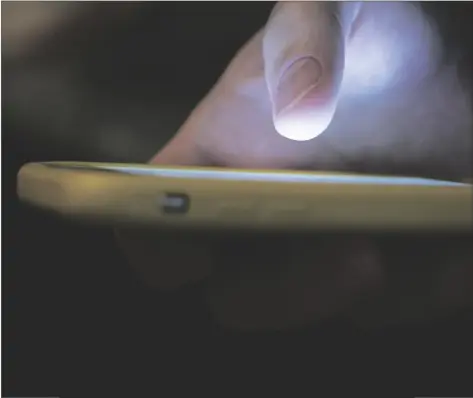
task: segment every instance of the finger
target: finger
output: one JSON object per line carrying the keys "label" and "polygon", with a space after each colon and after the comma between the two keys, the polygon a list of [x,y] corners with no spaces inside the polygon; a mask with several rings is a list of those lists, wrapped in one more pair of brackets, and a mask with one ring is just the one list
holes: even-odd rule
{"label": "finger", "polygon": [[324,131],[332,120],[336,107],[339,88],[343,75],[345,42],[360,8],[360,2],[281,2],[275,8],[266,27],[263,43],[263,53],[265,69],[265,77],[273,108],[273,118],[276,130],[282,135],[290,139],[301,141],[312,139]]}

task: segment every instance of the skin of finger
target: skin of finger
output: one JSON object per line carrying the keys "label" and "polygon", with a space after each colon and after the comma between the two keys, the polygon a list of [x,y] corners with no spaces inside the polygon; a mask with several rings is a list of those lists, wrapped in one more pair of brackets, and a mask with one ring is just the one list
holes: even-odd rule
{"label": "skin of finger", "polygon": [[[324,131],[329,124],[335,111],[337,97],[343,74],[344,62],[344,39],[338,13],[339,4],[327,2],[285,2],[277,5],[266,26],[263,41],[263,55],[265,66],[265,77],[273,108],[273,116],[276,130],[286,138],[306,141]],[[299,61],[306,60],[304,64]],[[300,68],[296,65],[304,65]]]}
{"label": "skin of finger", "polygon": [[335,59],[343,60],[343,54],[338,50],[343,47],[344,38],[343,27],[347,18],[341,18],[348,13],[340,10],[351,7],[343,3],[331,2],[280,2],[275,7],[267,23],[263,40],[263,56],[265,63],[265,72],[269,90],[271,96],[275,95],[274,89],[286,69],[299,58],[303,56],[312,56],[322,64],[322,70],[327,76],[338,75],[341,79],[341,70],[334,71],[334,67],[343,68],[343,64],[335,65]]}

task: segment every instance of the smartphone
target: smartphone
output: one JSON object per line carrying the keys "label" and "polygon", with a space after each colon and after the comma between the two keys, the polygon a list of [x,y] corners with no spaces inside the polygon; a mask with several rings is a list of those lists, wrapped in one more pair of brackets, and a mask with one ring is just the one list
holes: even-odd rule
{"label": "smartphone", "polygon": [[407,231],[412,232],[427,231],[456,232],[473,230],[473,184],[429,179],[324,172],[273,171],[175,167],[148,165],[66,162],[45,162],[24,164],[18,175],[17,190],[20,199],[28,204],[74,219],[115,226],[126,224],[156,227],[311,231]]}

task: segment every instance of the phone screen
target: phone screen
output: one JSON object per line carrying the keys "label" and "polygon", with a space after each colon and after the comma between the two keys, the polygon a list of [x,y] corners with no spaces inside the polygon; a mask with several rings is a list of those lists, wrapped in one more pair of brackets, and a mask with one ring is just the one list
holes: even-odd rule
{"label": "phone screen", "polygon": [[71,165],[45,164],[48,166],[104,172],[111,172],[138,175],[143,175],[170,178],[203,179],[249,181],[297,182],[316,183],[387,185],[444,186],[470,186],[469,184],[457,182],[430,179],[414,177],[402,177],[340,174],[327,172],[327,173],[316,172],[312,173],[308,172],[247,171],[197,168],[193,169],[177,168],[166,168],[145,166],[113,165],[93,166],[95,165]]}

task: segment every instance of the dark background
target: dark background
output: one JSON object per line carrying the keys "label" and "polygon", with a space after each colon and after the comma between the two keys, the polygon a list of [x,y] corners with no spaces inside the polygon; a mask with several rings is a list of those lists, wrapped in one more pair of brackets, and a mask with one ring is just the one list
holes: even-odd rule
{"label": "dark background", "polygon": [[[20,166],[28,161],[51,160],[79,160],[145,162],[168,140],[198,101],[214,83],[236,51],[266,20],[273,3],[241,2],[160,3],[88,5],[89,11],[61,33],[54,33],[21,59],[2,59],[2,100],[3,336],[3,396],[142,396],[198,394],[211,390],[224,397],[241,388],[245,395],[266,395],[287,385],[290,397],[300,395],[299,388],[313,395],[357,394],[363,388],[391,395],[466,395],[472,383],[472,323],[466,316],[426,325],[365,332],[341,325],[315,325],[299,331],[243,334],[223,329],[214,323],[203,302],[199,285],[167,294],[144,287],[129,267],[114,241],[110,230],[73,225],[20,205],[15,197],[15,177]],[[110,7],[131,7],[119,21],[109,16]]]}

